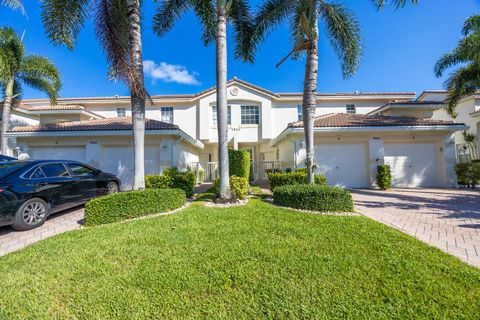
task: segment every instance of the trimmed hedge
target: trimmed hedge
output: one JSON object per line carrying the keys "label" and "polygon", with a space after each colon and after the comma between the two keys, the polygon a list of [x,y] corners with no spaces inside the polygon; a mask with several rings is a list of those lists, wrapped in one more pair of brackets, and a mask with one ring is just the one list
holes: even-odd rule
{"label": "trimmed hedge", "polygon": [[305,184],[301,185],[288,185],[276,187],[273,192],[274,203],[281,206],[325,212],[353,212],[353,201],[351,195],[347,190],[337,187],[321,185],[310,185]]}
{"label": "trimmed hedge", "polygon": [[145,177],[145,185],[147,189],[158,189],[173,188],[180,189],[184,191],[187,197],[193,196],[194,192],[194,188],[196,184],[196,174],[192,171],[180,172],[175,168],[168,168],[164,170],[164,174],[160,176],[161,175],[149,175]]}
{"label": "trimmed hedge", "polygon": [[145,185],[146,189],[162,189],[171,188],[173,183],[173,181],[171,177],[166,175],[149,175],[145,176]]}
{"label": "trimmed hedge", "polygon": [[229,149],[229,172],[230,176],[244,177],[248,179],[250,175],[250,153],[245,150],[237,150]]}
{"label": "trimmed hedge", "polygon": [[378,187],[383,190],[386,190],[391,188],[392,179],[391,174],[391,170],[389,165],[378,165],[377,168],[377,172],[376,179]]}
{"label": "trimmed hedge", "polygon": [[480,162],[473,162],[471,163],[464,163],[456,164],[455,169],[457,176],[458,184],[468,187],[473,188],[480,183]]}
{"label": "trimmed hedge", "polygon": [[131,191],[112,194],[93,199],[86,203],[85,207],[84,220],[86,226],[91,226],[111,223],[157,213],[166,212],[176,209],[182,206],[186,203],[186,196],[184,190],[174,189],[149,189],[140,191]]}
{"label": "trimmed hedge", "polygon": [[[294,172],[290,172],[270,173],[267,174],[270,185],[271,190],[274,190],[277,186],[307,184],[307,176],[306,172],[298,171]],[[326,185],[327,181],[325,175],[314,175],[315,184],[322,185]]]}
{"label": "trimmed hedge", "polygon": [[[233,199],[244,199],[248,196],[249,188],[249,179],[244,177],[230,176],[230,187]],[[214,190],[215,194],[219,195],[219,180],[218,178],[214,180]]]}

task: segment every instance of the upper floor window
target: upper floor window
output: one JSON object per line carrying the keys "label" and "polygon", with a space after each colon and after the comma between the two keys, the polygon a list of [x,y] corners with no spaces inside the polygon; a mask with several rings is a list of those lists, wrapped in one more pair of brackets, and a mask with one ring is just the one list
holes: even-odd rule
{"label": "upper floor window", "polygon": [[[212,117],[213,125],[217,125],[217,110],[216,106],[212,106]],[[228,106],[227,109],[227,117],[228,125],[231,125],[231,106]]]}
{"label": "upper floor window", "polygon": [[302,105],[297,105],[297,120],[299,121],[303,121],[303,109]]}
{"label": "upper floor window", "polygon": [[117,108],[117,117],[125,117],[126,115],[126,108]]}
{"label": "upper floor window", "polygon": [[173,123],[174,119],[174,116],[173,107],[162,107],[161,110],[161,121],[169,123]]}
{"label": "upper floor window", "polygon": [[260,116],[259,111],[259,107],[257,106],[241,106],[241,124],[259,124]]}
{"label": "upper floor window", "polygon": [[356,108],[354,104],[347,104],[346,107],[346,112],[348,113],[355,114],[356,112]]}

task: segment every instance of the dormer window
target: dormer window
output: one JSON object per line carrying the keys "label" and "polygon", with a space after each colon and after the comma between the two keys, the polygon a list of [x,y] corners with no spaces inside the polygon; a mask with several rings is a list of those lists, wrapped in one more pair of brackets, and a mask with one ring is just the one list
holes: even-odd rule
{"label": "dormer window", "polygon": [[354,104],[347,104],[346,107],[346,113],[353,114],[357,113],[356,112],[356,108]]}
{"label": "dormer window", "polygon": [[174,118],[173,107],[162,107],[161,110],[161,121],[173,124]]}
{"label": "dormer window", "polygon": [[126,108],[117,108],[117,117],[126,117]]}

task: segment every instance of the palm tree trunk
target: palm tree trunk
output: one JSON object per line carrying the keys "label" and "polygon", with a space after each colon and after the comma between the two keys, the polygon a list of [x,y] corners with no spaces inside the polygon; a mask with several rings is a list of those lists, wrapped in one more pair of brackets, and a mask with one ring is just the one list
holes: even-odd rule
{"label": "palm tree trunk", "polygon": [[219,186],[219,198],[224,200],[230,198],[229,168],[228,149],[228,135],[227,112],[227,68],[226,13],[226,0],[217,0],[217,30],[216,53],[216,81],[217,91],[216,89],[217,101],[216,105],[217,111],[218,148],[220,181]]}
{"label": "palm tree trunk", "polygon": [[5,96],[3,106],[2,118],[1,139],[1,153],[6,156],[8,152],[8,139],[5,135],[9,128],[9,123],[11,111],[11,106],[13,94],[14,84],[14,79],[10,79],[6,85]]}
{"label": "palm tree trunk", "polygon": [[[310,184],[314,184],[314,170],[313,166],[314,160],[314,122],[316,106],[317,79],[318,77],[318,27],[317,30],[309,39],[309,43],[307,49],[307,54],[305,72],[303,96],[302,109],[304,123],[304,127],[306,151],[307,183]],[[318,15],[314,9],[315,18],[315,26],[318,26]]]}
{"label": "palm tree trunk", "polygon": [[140,190],[145,188],[144,151],[145,125],[145,100],[146,96],[144,86],[141,30],[140,17],[140,0],[127,0],[129,27],[129,39],[132,63],[132,78],[129,82],[131,94],[132,116],[132,123],[134,150],[134,162],[133,185],[133,190]]}

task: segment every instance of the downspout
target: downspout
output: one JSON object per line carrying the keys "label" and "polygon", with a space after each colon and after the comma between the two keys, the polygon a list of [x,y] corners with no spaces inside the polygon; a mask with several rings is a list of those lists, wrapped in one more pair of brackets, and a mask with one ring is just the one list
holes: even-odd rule
{"label": "downspout", "polygon": [[181,137],[177,139],[177,140],[172,143],[171,148],[171,166],[173,169],[174,165],[174,154],[173,149],[174,151],[174,146],[176,145],[183,140],[184,140],[184,137],[180,136]]}

